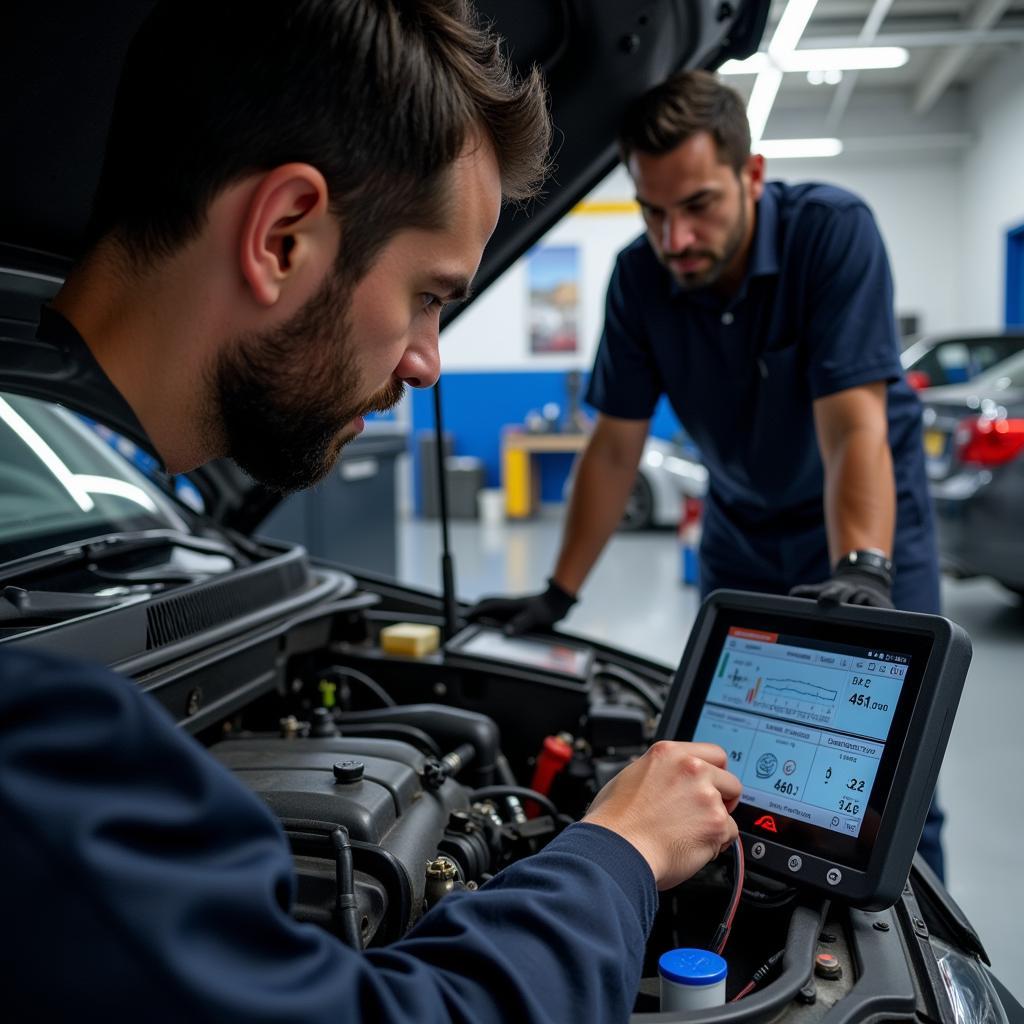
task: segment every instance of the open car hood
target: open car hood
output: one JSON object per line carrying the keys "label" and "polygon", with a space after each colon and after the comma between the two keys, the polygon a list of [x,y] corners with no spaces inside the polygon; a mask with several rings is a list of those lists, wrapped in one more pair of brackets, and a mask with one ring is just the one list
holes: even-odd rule
{"label": "open car hood", "polygon": [[[17,0],[4,11],[10,45],[0,68],[0,130],[9,156],[0,166],[0,389],[75,406],[51,362],[30,357],[33,320],[39,303],[54,292],[79,251],[101,166],[106,133],[122,59],[132,36],[153,5],[151,0],[107,0],[103,5]],[[615,166],[615,132],[626,103],[679,68],[717,68],[725,59],[746,57],[758,48],[771,0],[478,0],[477,6],[506,39],[513,62],[518,66],[541,65],[549,85],[555,132],[554,173],[541,197],[524,209],[506,207],[483,258],[474,288],[478,296]],[[244,532],[255,528],[281,498],[247,479],[230,463],[215,463],[192,474],[214,518]],[[468,307],[467,302],[445,319],[448,323]]]}

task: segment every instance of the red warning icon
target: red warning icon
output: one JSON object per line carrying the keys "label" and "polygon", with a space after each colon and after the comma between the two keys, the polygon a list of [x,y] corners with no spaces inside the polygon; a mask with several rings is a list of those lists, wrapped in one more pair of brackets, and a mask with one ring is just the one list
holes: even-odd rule
{"label": "red warning icon", "polygon": [[755,820],[754,825],[770,833],[777,833],[777,828],[775,820],[772,815],[764,815]]}

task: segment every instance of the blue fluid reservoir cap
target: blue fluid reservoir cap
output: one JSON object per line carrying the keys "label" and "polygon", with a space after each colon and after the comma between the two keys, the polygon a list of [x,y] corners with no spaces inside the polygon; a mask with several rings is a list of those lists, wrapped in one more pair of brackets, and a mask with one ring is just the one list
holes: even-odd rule
{"label": "blue fluid reservoir cap", "polygon": [[716,984],[727,977],[727,963],[721,956],[706,950],[687,948],[672,949],[660,956],[658,964],[660,975],[668,980],[679,984],[695,986],[706,986]]}

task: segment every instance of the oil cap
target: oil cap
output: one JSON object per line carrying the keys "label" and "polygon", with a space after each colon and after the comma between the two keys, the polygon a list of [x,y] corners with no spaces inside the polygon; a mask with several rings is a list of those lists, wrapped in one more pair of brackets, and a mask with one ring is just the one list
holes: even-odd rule
{"label": "oil cap", "polygon": [[363,777],[365,767],[363,762],[358,760],[346,760],[337,762],[333,766],[333,772],[336,783],[345,784],[353,783],[361,781]]}
{"label": "oil cap", "polygon": [[836,980],[842,977],[842,968],[840,962],[834,955],[826,953],[821,953],[816,956],[814,966],[815,975],[827,980]]}
{"label": "oil cap", "polygon": [[727,963],[721,956],[707,950],[688,948],[672,949],[661,955],[658,962],[661,990],[661,1011],[692,1010],[724,1005],[727,970]]}

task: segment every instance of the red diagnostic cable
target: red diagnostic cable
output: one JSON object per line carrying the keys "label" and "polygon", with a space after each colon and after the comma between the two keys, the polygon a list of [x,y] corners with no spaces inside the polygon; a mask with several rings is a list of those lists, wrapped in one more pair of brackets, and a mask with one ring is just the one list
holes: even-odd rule
{"label": "red diagnostic cable", "polygon": [[721,955],[727,943],[742,895],[745,872],[745,860],[742,841],[737,837],[732,846],[735,863],[735,875],[732,895],[725,915],[715,934],[713,945],[714,952]]}
{"label": "red diagnostic cable", "polygon": [[756,986],[755,982],[751,981],[730,1000],[730,1002],[736,1002],[743,998],[753,990]]}

